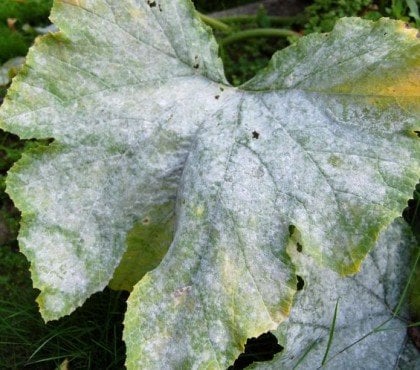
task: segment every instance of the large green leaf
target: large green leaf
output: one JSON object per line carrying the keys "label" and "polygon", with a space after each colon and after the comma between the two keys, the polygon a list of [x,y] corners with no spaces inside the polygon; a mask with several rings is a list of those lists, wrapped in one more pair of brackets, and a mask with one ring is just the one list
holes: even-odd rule
{"label": "large green leaf", "polygon": [[69,313],[109,282],[125,251],[126,232],[138,221],[176,200],[174,240],[160,265],[141,279],[129,299],[124,332],[128,368],[225,368],[241,351],[247,338],[275,328],[288,316],[296,288],[295,268],[286,248],[290,239],[299,237],[305,253],[325,267],[341,274],[355,273],[381,231],[400,214],[418,179],[420,151],[415,134],[418,110],[420,49],[415,30],[406,29],[402,23],[385,20],[375,23],[354,19],[341,20],[330,35],[312,35],[276,55],[269,68],[239,89],[227,85],[212,34],[197,18],[188,0],[63,0],[55,2],[52,19],[62,32],[41,38],[30,52],[23,72],[15,79],[0,115],[1,126],[25,138],[55,138],[53,145],[25,154],[9,174],[6,188],[23,214],[19,243],[31,262],[33,285],[41,290],[38,300],[43,317],[48,321]]}
{"label": "large green leaf", "polygon": [[[368,256],[364,262],[360,273],[351,277],[343,277],[332,271],[317,265],[313,259],[298,251],[294,243],[289,244],[289,251],[298,273],[304,281],[303,290],[297,293],[290,317],[275,331],[280,343],[286,348],[272,362],[253,365],[258,369],[311,369],[320,368],[324,360],[326,369],[344,369],[350,366],[355,369],[415,369],[414,363],[420,364],[420,358],[417,353],[410,354],[411,346],[407,337],[407,313],[400,301],[413,266],[410,262],[413,255],[419,252],[409,227],[402,219],[397,219],[389,228],[382,233],[376,247]],[[334,328],[332,324],[336,304],[337,312]],[[412,366],[404,367],[403,363],[408,363],[413,362]],[[331,337],[331,344],[327,354],[328,342]]]}

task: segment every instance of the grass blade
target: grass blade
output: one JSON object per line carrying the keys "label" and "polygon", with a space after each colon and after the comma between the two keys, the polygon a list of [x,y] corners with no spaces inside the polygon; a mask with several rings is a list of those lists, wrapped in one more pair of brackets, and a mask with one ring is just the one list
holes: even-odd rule
{"label": "grass blade", "polygon": [[331,345],[333,340],[337,316],[339,299],[338,298],[335,307],[333,319],[330,330],[329,335],[327,346],[322,362],[322,366],[326,363],[329,351],[330,351]]}

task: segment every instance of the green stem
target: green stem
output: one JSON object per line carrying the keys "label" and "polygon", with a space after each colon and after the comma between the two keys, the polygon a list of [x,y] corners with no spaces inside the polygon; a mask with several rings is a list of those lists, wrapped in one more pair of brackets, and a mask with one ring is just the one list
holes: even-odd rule
{"label": "green stem", "polygon": [[[306,17],[301,15],[299,16],[267,16],[268,21],[272,24],[282,25],[285,26],[289,26],[293,24],[302,23]],[[225,16],[218,19],[224,23],[242,23],[253,22],[257,21],[258,17],[257,15],[239,15],[237,16]]]}
{"label": "green stem", "polygon": [[196,13],[201,20],[202,21],[209,26],[214,29],[223,32],[228,33],[232,32],[232,28],[221,21],[203,14],[197,11]]}
{"label": "green stem", "polygon": [[281,37],[296,36],[300,37],[301,35],[298,33],[287,29],[265,28],[260,28],[256,29],[251,29],[237,32],[228,36],[221,40],[220,44],[224,46],[233,43],[247,39],[251,38],[260,37]]}

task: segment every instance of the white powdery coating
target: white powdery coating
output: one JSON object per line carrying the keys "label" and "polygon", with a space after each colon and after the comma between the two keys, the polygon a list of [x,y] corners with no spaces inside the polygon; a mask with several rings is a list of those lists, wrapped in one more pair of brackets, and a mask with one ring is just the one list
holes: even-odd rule
{"label": "white powdery coating", "polygon": [[[79,290],[84,291],[89,283],[88,277],[89,273],[84,265],[83,260],[73,253],[73,246],[71,242],[63,238],[61,234],[49,232],[48,235],[51,244],[56,246],[53,253],[45,248],[36,248],[32,249],[34,259],[40,261],[33,267],[40,280],[48,281],[49,285],[66,295],[73,295],[77,294]],[[31,233],[30,239],[23,237],[19,239],[19,242],[25,245],[43,245],[45,242],[45,230],[37,229]]]}
{"label": "white powdery coating", "polygon": [[[400,137],[399,141],[408,145],[385,147],[395,140],[393,134],[384,134],[379,127],[364,128],[365,120],[379,113],[364,100],[356,102],[350,97],[341,102],[363,111],[364,115],[347,123],[346,116],[336,119],[326,113],[327,101],[323,95],[316,96],[297,90],[278,93],[243,93],[229,96],[226,106],[205,123],[191,150],[184,168],[180,191],[178,195],[177,230],[172,246],[159,267],[151,273],[146,280],[140,282],[130,298],[125,328],[125,341],[140,337],[139,345],[128,350],[128,368],[134,367],[140,361],[153,369],[155,353],[149,353],[146,345],[153,337],[154,349],[165,362],[178,367],[188,363],[190,367],[210,366],[216,360],[216,369],[229,366],[242,348],[232,343],[244,343],[245,339],[273,329],[286,318],[295,287],[294,272],[285,250],[289,236],[289,224],[295,225],[300,232],[305,250],[323,264],[340,272],[355,268],[362,255],[358,249],[366,235],[371,239],[363,244],[371,247],[374,237],[368,228],[381,229],[381,217],[389,218],[396,214],[396,205],[405,202],[409,188],[399,192],[386,182],[377,167],[388,165],[395,171],[405,166],[415,151],[409,138]],[[170,348],[157,340],[154,331],[165,322],[165,334],[177,340],[177,347]],[[338,278],[334,271],[325,270],[328,279]],[[357,316],[352,312],[350,316],[340,318],[342,324]],[[195,354],[208,353],[207,359]],[[378,314],[376,322],[385,316]],[[226,341],[218,339],[227,335]]]}
{"label": "white powdery coating", "polygon": [[[63,146],[54,143],[45,153],[26,158],[29,162],[8,180],[10,193],[17,194],[16,203],[24,195],[24,210],[36,214],[36,220],[32,220],[28,228],[23,227],[22,232],[26,237],[22,240],[28,254],[38,251],[35,255],[32,267],[35,285],[42,290],[40,300],[52,290],[62,292],[64,298],[55,293],[56,300],[73,298],[79,304],[94,292],[101,289],[107,284],[125,249],[125,235],[136,220],[141,219],[150,207],[165,203],[175,198],[182,167],[185,161],[191,141],[200,124],[215,109],[211,104],[224,104],[213,97],[219,90],[217,85],[196,77],[191,77],[182,90],[173,93],[174,85],[151,87],[141,92],[120,90],[118,96],[103,92],[84,100],[84,108],[70,105],[66,114],[60,117],[61,122],[66,117],[70,117],[69,122],[80,122],[79,134],[84,146]],[[75,277],[66,283],[62,280],[51,279],[49,274],[38,274],[37,260],[42,265],[48,266],[53,276]],[[61,263],[56,263],[56,257],[62,249],[67,249],[67,260],[81,261],[77,264],[68,263],[63,274]],[[204,87],[197,93],[185,88],[195,80]],[[60,244],[53,237],[42,240],[39,236],[42,232],[46,235],[61,234]],[[138,101],[152,99],[153,104],[134,105],[128,95]],[[63,288],[63,284],[74,284],[74,290],[71,295]],[[78,275],[89,281],[83,284],[74,283]],[[75,132],[75,127],[69,126],[68,142],[74,140],[69,136]],[[81,114],[89,104],[94,108],[86,114]],[[115,104],[109,106],[103,104],[107,99]],[[73,305],[69,305],[63,313],[69,313]],[[188,103],[177,105],[178,99]],[[43,314],[49,316],[40,303]],[[81,274],[80,262],[84,270]],[[59,313],[55,310],[54,317]]]}
{"label": "white powdery coating", "polygon": [[[345,369],[351,367],[355,369],[395,369],[406,341],[406,324],[397,318],[390,321],[384,328],[389,329],[372,334],[358,343],[356,341],[387,320],[392,318],[392,311],[398,303],[410,271],[410,259],[415,242],[408,227],[402,219],[397,219],[381,236],[376,247],[364,262],[360,273],[353,277],[344,278],[331,271],[321,268],[307,255],[297,252],[294,245],[290,246],[293,261],[297,264],[297,273],[304,279],[304,289],[298,293],[289,319],[280,325],[276,333],[285,349],[270,363],[254,365],[254,369],[266,369],[293,368],[302,358],[311,345],[316,344],[299,365],[299,369],[311,369],[320,367],[327,347],[335,306],[338,300],[338,310],[333,339],[328,358],[332,360],[323,366],[327,369]],[[346,348],[344,352],[333,358],[337,353]],[[345,348],[354,343],[353,347]]]}

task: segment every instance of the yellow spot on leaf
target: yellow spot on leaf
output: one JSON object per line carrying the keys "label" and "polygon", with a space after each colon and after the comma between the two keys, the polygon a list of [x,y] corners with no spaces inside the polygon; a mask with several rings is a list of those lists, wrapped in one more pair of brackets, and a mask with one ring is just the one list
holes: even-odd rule
{"label": "yellow spot on leaf", "polygon": [[144,17],[145,13],[140,10],[141,9],[135,8],[133,8],[129,10],[129,14],[134,18],[139,18]]}
{"label": "yellow spot on leaf", "polygon": [[372,74],[368,77],[363,78],[342,84],[333,88],[333,92],[341,94],[347,94],[357,96],[365,96],[367,101],[371,104],[379,108],[384,109],[390,105],[397,103],[399,106],[409,110],[416,111],[420,110],[419,98],[420,96],[420,59],[410,65],[400,67],[396,69],[383,70],[379,73]]}
{"label": "yellow spot on leaf", "polygon": [[331,155],[328,160],[328,161],[332,166],[336,167],[340,166],[343,162],[341,158],[335,155]]}
{"label": "yellow spot on leaf", "polygon": [[416,28],[412,28],[408,26],[407,25],[406,23],[402,22],[398,22],[397,31],[397,32],[401,32],[403,33],[410,38],[415,40],[416,39],[418,38],[419,32]]}
{"label": "yellow spot on leaf", "polygon": [[390,81],[390,83],[386,83],[386,81],[383,81],[383,85],[378,86],[379,88],[378,94],[381,95],[399,97],[420,97],[420,68],[418,69],[414,69],[410,71],[405,75],[398,77],[393,81]]}
{"label": "yellow spot on leaf", "polygon": [[202,217],[204,213],[205,209],[204,206],[200,205],[198,207],[197,205],[195,212],[197,217]]}

